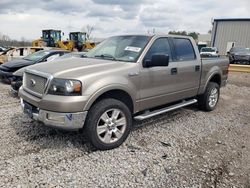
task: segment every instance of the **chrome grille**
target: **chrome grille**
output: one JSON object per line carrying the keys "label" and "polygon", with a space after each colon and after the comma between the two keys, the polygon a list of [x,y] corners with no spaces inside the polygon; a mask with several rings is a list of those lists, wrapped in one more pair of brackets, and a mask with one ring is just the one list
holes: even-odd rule
{"label": "chrome grille", "polygon": [[29,92],[30,90],[33,94],[33,92],[37,94],[42,95],[44,92],[44,90],[46,86],[47,79],[48,78],[37,75],[26,72],[24,74],[23,83],[24,89],[28,89]]}

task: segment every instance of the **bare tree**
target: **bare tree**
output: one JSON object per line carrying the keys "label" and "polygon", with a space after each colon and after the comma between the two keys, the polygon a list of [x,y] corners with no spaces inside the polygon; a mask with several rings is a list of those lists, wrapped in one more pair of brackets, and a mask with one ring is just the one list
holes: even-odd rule
{"label": "bare tree", "polygon": [[0,33],[0,46],[17,46],[15,47],[22,46],[30,46],[31,44],[32,43],[28,41],[23,37],[21,37],[21,41],[11,39],[9,36],[4,34]]}
{"label": "bare tree", "polygon": [[82,28],[82,31],[86,33],[86,40],[90,40],[92,37],[92,33],[94,29],[94,26],[93,25],[89,25],[89,24],[85,26]]}
{"label": "bare tree", "polygon": [[1,37],[2,40],[5,41],[10,41],[10,37],[8,35],[4,35],[4,33]]}

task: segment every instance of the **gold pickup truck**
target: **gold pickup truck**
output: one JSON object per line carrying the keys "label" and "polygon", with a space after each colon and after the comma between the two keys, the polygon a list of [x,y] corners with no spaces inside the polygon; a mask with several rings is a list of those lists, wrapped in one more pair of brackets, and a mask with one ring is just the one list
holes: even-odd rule
{"label": "gold pickup truck", "polygon": [[198,49],[193,39],[189,37],[166,35],[124,35],[112,37],[104,41],[95,48],[86,53],[84,57],[80,58],[59,60],[53,63],[45,63],[38,65],[31,66],[24,72],[23,85],[18,92],[21,99],[21,105],[25,113],[32,118],[49,126],[71,130],[83,129],[87,134],[90,142],[97,148],[102,150],[115,148],[122,144],[128,136],[132,126],[133,119],[138,120],[143,120],[178,108],[197,103],[202,110],[209,111],[214,110],[219,99],[220,87],[225,86],[227,81],[229,61],[228,59],[215,58],[209,59],[201,59],[199,53]]}

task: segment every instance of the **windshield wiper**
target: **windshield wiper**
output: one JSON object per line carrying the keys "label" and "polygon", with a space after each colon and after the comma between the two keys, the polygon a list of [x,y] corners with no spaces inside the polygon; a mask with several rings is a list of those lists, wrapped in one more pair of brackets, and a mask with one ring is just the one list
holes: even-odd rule
{"label": "windshield wiper", "polygon": [[103,54],[99,55],[95,55],[94,57],[95,57],[106,59],[110,59],[115,60],[117,59],[113,56],[109,54]]}

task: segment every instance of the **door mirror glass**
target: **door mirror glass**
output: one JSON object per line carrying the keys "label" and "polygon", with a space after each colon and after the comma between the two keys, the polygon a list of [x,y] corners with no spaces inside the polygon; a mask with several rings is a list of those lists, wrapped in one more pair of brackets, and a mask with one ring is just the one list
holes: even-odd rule
{"label": "door mirror glass", "polygon": [[145,59],[143,63],[143,67],[148,67],[163,66],[168,66],[169,64],[169,55],[161,54],[156,54],[152,55],[151,59]]}

